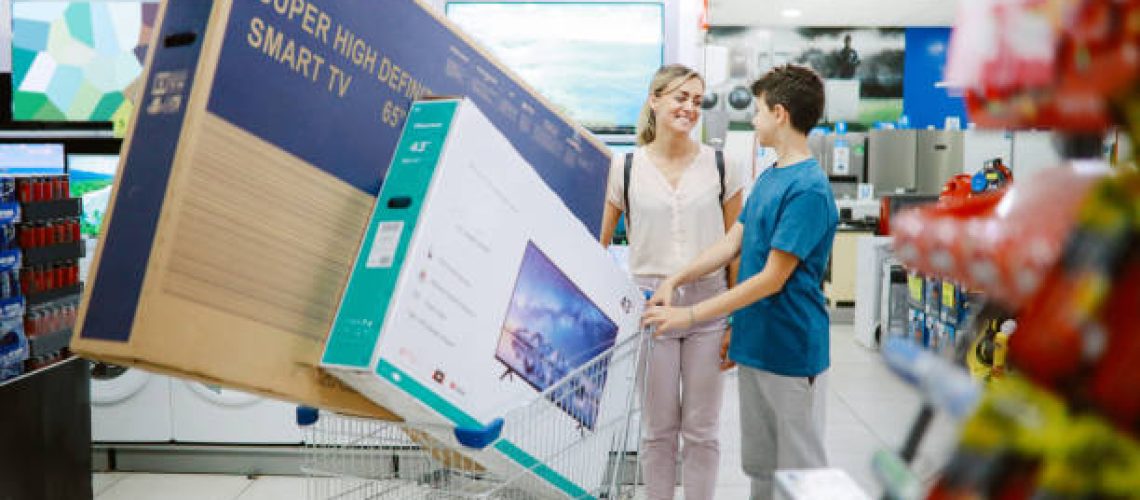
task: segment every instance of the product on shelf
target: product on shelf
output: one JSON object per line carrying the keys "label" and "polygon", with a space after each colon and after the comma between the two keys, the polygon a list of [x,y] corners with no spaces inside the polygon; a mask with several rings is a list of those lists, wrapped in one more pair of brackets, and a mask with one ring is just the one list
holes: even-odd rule
{"label": "product on shelf", "polygon": [[1030,183],[1014,183],[1008,189],[964,199],[952,199],[900,213],[893,224],[897,257],[908,267],[928,275],[946,278],[988,295],[1016,309],[1035,293],[1049,271],[1059,260],[1062,248],[1075,219],[1076,208],[1095,181],[1107,174],[1107,167],[1092,162],[1081,169],[1061,168],[1043,171]]}

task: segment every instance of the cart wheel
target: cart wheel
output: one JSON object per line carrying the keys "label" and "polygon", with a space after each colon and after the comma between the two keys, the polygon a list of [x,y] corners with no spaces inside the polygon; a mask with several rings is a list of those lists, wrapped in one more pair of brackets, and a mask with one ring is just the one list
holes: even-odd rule
{"label": "cart wheel", "polygon": [[454,433],[459,443],[466,447],[481,450],[499,438],[505,421],[501,418],[495,418],[491,423],[484,427],[480,428],[469,428],[459,427],[455,428]]}
{"label": "cart wheel", "polygon": [[319,419],[319,410],[316,408],[305,406],[298,406],[296,409],[296,421],[299,426],[306,427],[316,423]]}

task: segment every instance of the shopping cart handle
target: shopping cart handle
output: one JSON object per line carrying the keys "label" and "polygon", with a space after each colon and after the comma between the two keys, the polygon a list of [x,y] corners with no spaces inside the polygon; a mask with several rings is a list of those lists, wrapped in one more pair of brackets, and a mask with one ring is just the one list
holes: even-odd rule
{"label": "shopping cart handle", "polygon": [[305,427],[316,423],[319,419],[319,410],[316,408],[305,406],[298,406],[296,409],[296,419],[298,426]]}
{"label": "shopping cart handle", "polygon": [[479,428],[463,427],[456,427],[454,433],[459,443],[466,447],[476,449],[482,449],[497,440],[502,430],[504,423],[503,418],[496,418],[490,422],[487,426]]}

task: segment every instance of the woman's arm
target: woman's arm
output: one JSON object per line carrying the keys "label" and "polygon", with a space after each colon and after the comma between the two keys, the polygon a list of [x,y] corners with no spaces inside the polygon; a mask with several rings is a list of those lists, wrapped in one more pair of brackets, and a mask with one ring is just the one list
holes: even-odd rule
{"label": "woman's arm", "polygon": [[600,238],[600,242],[603,247],[607,247],[611,244],[618,221],[623,211],[611,203],[607,201],[604,207],[603,217]]}

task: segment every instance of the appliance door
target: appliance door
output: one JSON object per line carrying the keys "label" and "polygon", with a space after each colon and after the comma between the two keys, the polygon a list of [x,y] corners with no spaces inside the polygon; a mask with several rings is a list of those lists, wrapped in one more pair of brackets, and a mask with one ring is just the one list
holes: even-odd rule
{"label": "appliance door", "polygon": [[170,380],[164,376],[150,373],[143,370],[96,362],[90,364],[91,378],[91,438],[92,442],[169,442],[173,436],[172,428],[170,392]]}
{"label": "appliance door", "polygon": [[140,370],[105,363],[91,362],[91,401],[94,406],[112,406],[123,402],[142,391],[147,384],[152,379],[153,375]]}
{"label": "appliance door", "polygon": [[812,154],[828,175],[830,175],[832,162],[831,154],[834,145],[831,134],[814,133],[808,136],[808,146]]}
{"label": "appliance door", "polygon": [[933,130],[922,130],[917,132],[916,181],[916,191],[921,194],[939,194],[945,184],[951,177],[964,171],[963,159],[963,136],[961,131]]}
{"label": "appliance door", "polygon": [[869,133],[867,150],[869,183],[873,184],[876,196],[894,193],[900,190],[911,190],[915,189],[916,163],[916,130],[885,130],[873,130]]}

